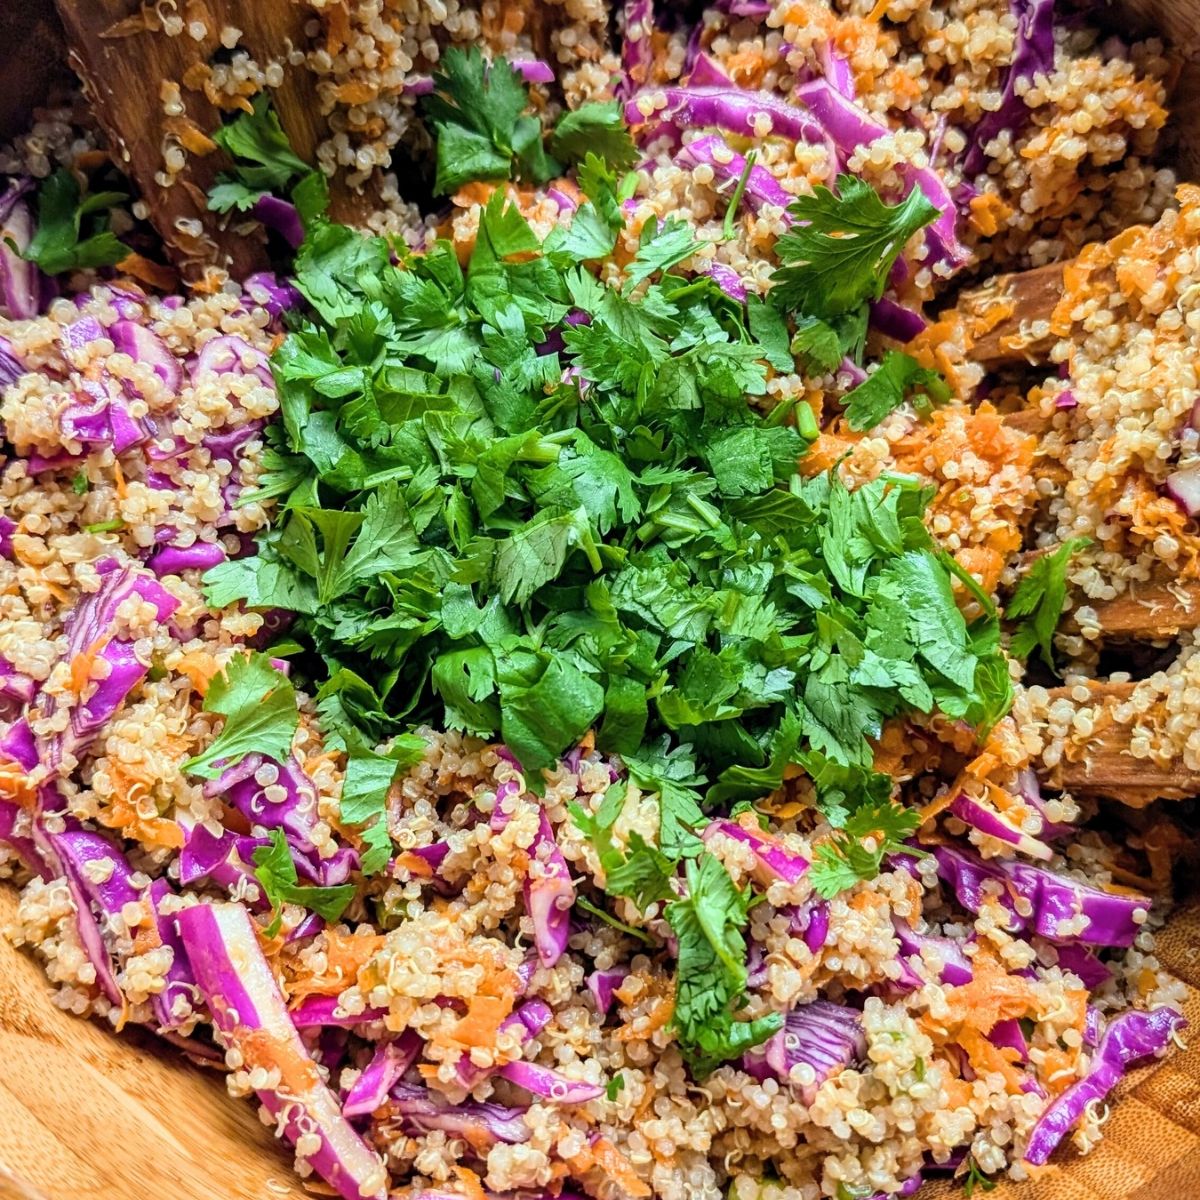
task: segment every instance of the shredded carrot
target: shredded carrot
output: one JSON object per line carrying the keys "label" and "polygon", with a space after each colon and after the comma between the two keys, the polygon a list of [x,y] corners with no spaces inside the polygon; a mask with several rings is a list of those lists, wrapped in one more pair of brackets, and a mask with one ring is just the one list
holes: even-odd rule
{"label": "shredded carrot", "polygon": [[97,658],[111,639],[111,632],[104,632],[89,647],[73,658],[70,664],[70,688],[77,697],[81,695],[90,680],[93,667]]}
{"label": "shredded carrot", "polygon": [[384,945],[385,935],[360,936],[328,928],[325,933],[326,943],[324,972],[315,974],[298,961],[285,963],[285,972],[289,974],[288,992],[293,1004],[311,995],[336,995],[356,982],[359,972]]}
{"label": "shredded carrot", "polygon": [[127,497],[128,491],[126,481],[118,459],[114,459],[113,464],[114,486],[118,496],[123,499]]}
{"label": "shredded carrot", "polygon": [[479,1177],[475,1172],[466,1167],[455,1165],[452,1169],[463,1187],[466,1200],[486,1200],[486,1195]]}
{"label": "shredded carrot", "polygon": [[364,104],[373,99],[376,93],[374,88],[363,81],[352,81],[337,86],[334,90],[335,97],[342,103],[354,106]]}
{"label": "shredded carrot", "polygon": [[328,26],[326,33],[326,52],[334,59],[348,43],[351,35],[348,7],[344,0],[326,6],[323,10],[327,16]]}
{"label": "shredded carrot", "polygon": [[203,650],[194,650],[186,653],[180,658],[176,669],[189,680],[194,690],[201,696],[205,695],[212,680],[220,670],[217,660],[210,652]]}
{"label": "shredded carrot", "polygon": [[996,193],[984,192],[972,198],[969,203],[970,221],[974,228],[984,236],[994,236],[998,231],[1002,222],[1012,215],[1013,208]]}
{"label": "shredded carrot", "polygon": [[581,1176],[598,1169],[609,1180],[617,1184],[620,1189],[631,1196],[639,1198],[651,1196],[651,1189],[639,1178],[628,1160],[608,1138],[601,1137],[566,1160],[574,1175]]}

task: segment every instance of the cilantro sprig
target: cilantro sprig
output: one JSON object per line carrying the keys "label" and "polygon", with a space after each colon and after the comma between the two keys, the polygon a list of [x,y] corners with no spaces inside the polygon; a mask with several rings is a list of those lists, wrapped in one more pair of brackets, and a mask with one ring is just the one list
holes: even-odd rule
{"label": "cilantro sprig", "polygon": [[1047,667],[1056,671],[1053,655],[1053,638],[1066,601],[1067,589],[1066,574],[1072,557],[1092,543],[1085,537],[1077,537],[1063,543],[1052,552],[1035,559],[1018,585],[1005,610],[1006,618],[1021,618],[1010,641],[1010,654],[1025,661],[1036,648]]}
{"label": "cilantro sprig", "polygon": [[37,200],[37,227],[22,256],[50,276],[73,270],[115,265],[131,252],[109,228],[111,209],[128,198],[123,192],[107,191],[84,194],[74,174],[65,168],[60,168],[40,184]]}
{"label": "cilantro sprig", "polygon": [[253,852],[255,875],[272,910],[272,919],[264,931],[267,937],[274,937],[279,931],[282,920],[282,905],[286,903],[298,904],[318,914],[330,923],[336,922],[354,897],[355,885],[351,883],[333,886],[299,885],[296,865],[282,829],[272,829],[269,834],[270,845],[257,847]]}

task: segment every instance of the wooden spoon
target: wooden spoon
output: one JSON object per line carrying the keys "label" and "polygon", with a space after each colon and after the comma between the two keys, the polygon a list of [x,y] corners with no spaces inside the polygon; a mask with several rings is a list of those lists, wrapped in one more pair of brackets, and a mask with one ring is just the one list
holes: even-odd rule
{"label": "wooden spoon", "polygon": [[[178,1051],[140,1028],[117,1034],[97,1021],[82,1020],[57,1008],[40,965],[0,935],[0,1200],[299,1200],[306,1195],[292,1169],[291,1157],[259,1121],[251,1103],[233,1101],[225,1091],[223,1074],[191,1066]],[[0,884],[0,928],[11,922],[16,910],[16,889],[5,881]]]}
{"label": "wooden spoon", "polygon": [[[290,0],[205,0],[185,6],[190,19],[203,15],[206,34],[197,41],[187,31],[172,38],[140,17],[141,6],[131,0],[55,0],[66,32],[70,61],[81,80],[119,168],[135,182],[150,211],[150,219],[186,280],[198,280],[209,265],[223,266],[239,279],[267,265],[263,238],[247,237],[238,225],[207,210],[206,194],[218,173],[231,165],[220,150],[188,153],[186,167],[169,187],[162,186],[164,140],[185,128],[190,136],[207,134],[221,124],[221,113],[200,88],[199,83],[220,43],[221,30],[229,25],[243,31],[239,43],[261,67],[273,60],[286,63],[289,48],[306,46],[307,10]],[[286,66],[281,85],[271,93],[277,113],[297,155],[311,163],[324,126],[313,75],[303,66]],[[374,208],[375,192],[352,193],[336,180],[331,183],[331,210],[335,218],[352,223]],[[179,85],[185,116],[166,114],[160,89],[164,83]]]}

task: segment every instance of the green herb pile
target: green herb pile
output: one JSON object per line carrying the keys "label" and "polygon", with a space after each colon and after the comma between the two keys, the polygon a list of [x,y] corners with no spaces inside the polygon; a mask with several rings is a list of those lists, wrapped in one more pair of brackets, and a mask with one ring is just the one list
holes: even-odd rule
{"label": "green herb pile", "polygon": [[[584,201],[570,224],[541,239],[499,188],[487,205],[466,267],[445,241],[421,254],[333,223],[322,214],[319,180],[297,169],[224,182],[220,202],[238,203],[233,189],[293,180],[306,231],[293,271],[308,306],[272,360],[281,408],[254,500],[273,499],[278,515],[252,557],[224,563],[205,576],[210,603],[292,611],[298,677],[315,693],[325,727],[350,755],[349,818],[374,831],[372,869],[387,862],[382,796],[409,749],[372,750],[418,722],[504,742],[532,785],[592,728],[600,751],[622,755],[631,777],[660,796],[659,842],[611,840],[624,790],[614,786],[599,812],[574,817],[600,850],[610,892],[644,907],[663,902],[680,947],[675,1030],[698,1073],[770,1036],[779,1020],[735,1021],[745,986],[744,928],[749,900],[695,836],[710,815],[773,792],[792,763],[810,775],[823,813],[843,833],[821,848],[811,879],[825,896],[872,876],[917,820],[892,799],[893,780],[874,771],[872,744],[889,718],[936,711],[987,728],[1005,712],[1011,696],[994,607],[931,539],[921,518],[930,495],[913,479],[889,476],[850,492],[830,473],[803,479],[796,468],[818,431],[808,406],[767,402],[771,373],[826,372],[846,355],[861,357],[866,310],[907,238],[935,215],[913,198],[889,208],[863,183],[848,178],[796,206],[804,225],[783,242],[775,304],[735,302],[707,277],[679,269],[701,247],[683,222],[648,223],[622,279],[607,287],[595,272],[616,246],[631,145],[613,106],[595,104],[563,118],[549,149],[576,166]],[[442,187],[472,179],[547,178],[549,154],[503,59],[486,72],[474,56],[450,51],[431,106]],[[937,400],[940,379],[897,354],[847,399],[873,425],[917,386]],[[280,155],[270,137],[261,155],[246,131],[225,136],[249,164]],[[954,576],[973,592],[983,615],[970,625],[954,601]]]}

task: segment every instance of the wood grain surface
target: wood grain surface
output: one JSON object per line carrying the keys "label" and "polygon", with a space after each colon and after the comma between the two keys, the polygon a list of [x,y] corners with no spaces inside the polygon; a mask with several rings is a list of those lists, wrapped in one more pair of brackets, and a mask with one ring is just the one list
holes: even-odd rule
{"label": "wood grain surface", "polygon": [[[229,1097],[221,1074],[188,1063],[178,1052],[141,1029],[117,1034],[99,1022],[82,1020],[58,1009],[39,963],[0,936],[0,1200],[299,1200],[306,1195],[293,1173],[291,1156],[259,1121],[254,1104]],[[5,881],[0,884],[0,926],[6,925],[15,911],[16,889]]]}

